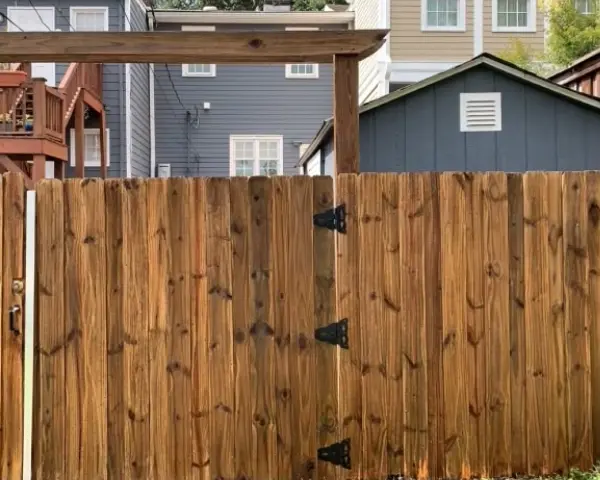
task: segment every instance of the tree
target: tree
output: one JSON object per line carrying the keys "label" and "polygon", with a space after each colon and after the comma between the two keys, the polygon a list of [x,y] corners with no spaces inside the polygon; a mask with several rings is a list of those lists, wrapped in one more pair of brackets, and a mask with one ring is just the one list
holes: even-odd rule
{"label": "tree", "polygon": [[[264,4],[264,0],[156,0],[155,8],[163,8],[189,10],[192,9],[201,9],[205,6],[214,6],[221,10],[255,11],[262,8]],[[292,10],[299,11],[318,11],[323,9],[326,4],[346,4],[346,0],[292,0]]]}
{"label": "tree", "polygon": [[515,38],[512,41],[510,46],[498,54],[499,58],[509,62],[523,69],[544,77],[549,75],[554,72],[557,68],[548,61],[547,55],[534,51],[520,40]]}

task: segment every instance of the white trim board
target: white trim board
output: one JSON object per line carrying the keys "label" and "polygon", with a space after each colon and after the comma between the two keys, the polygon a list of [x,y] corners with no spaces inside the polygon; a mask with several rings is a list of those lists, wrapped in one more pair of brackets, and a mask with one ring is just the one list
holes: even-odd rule
{"label": "white trim board", "polygon": [[431,76],[460,65],[463,62],[390,62],[388,72],[389,76],[388,81],[391,83],[415,83],[423,80]]}

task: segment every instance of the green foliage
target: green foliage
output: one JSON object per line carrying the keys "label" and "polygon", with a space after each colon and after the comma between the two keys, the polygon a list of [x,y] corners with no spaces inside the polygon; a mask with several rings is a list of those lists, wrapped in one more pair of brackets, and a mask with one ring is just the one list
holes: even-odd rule
{"label": "green foliage", "polygon": [[498,57],[519,67],[540,76],[544,77],[549,75],[555,71],[556,67],[551,64],[543,53],[535,52],[520,40],[518,39],[512,39],[510,46],[498,54]]}
{"label": "green foliage", "polygon": [[[254,11],[262,8],[265,0],[156,0],[155,8],[160,9],[175,9],[188,10],[201,9],[205,6],[214,6],[221,10]],[[292,0],[292,10],[299,11],[319,11],[323,9],[326,4],[346,4],[345,0]]]}

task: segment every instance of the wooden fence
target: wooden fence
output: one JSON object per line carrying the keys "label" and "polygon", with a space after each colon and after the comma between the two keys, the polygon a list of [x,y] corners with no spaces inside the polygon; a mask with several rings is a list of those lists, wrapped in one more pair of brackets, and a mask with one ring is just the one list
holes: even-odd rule
{"label": "wooden fence", "polygon": [[[314,225],[312,217],[333,207],[333,181],[325,177],[288,177],[240,179],[47,180],[37,186],[36,271],[36,353],[33,450],[34,479],[178,479],[384,479],[391,474],[436,478],[553,473],[572,467],[587,468],[600,457],[600,401],[600,354],[600,172],[577,173],[385,174],[341,175],[337,181],[337,204],[345,205],[345,234]],[[3,177],[2,242],[1,468],[0,479],[22,478],[22,335],[10,330],[8,308],[24,299],[9,286],[23,275],[25,206],[22,179],[14,174]],[[348,349],[315,339],[315,330],[346,318]],[[346,438],[350,449],[338,459],[333,448]],[[349,470],[330,463],[350,459]]]}

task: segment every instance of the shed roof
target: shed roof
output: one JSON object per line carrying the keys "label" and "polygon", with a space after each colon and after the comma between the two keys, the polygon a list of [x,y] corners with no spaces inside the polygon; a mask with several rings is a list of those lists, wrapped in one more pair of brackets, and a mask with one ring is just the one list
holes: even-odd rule
{"label": "shed roof", "polygon": [[589,73],[587,69],[600,70],[600,48],[599,48],[575,60],[572,64],[556,72],[548,77],[552,81],[558,83],[566,83],[566,81],[573,79],[581,74]]}
{"label": "shed roof", "polygon": [[[482,65],[535,87],[565,98],[569,100],[595,109],[600,110],[600,101],[594,97],[569,89],[518,67],[489,53],[484,53],[464,63],[384,96],[360,106],[359,115],[375,109],[417,92],[428,87]],[[333,131],[333,118],[331,117],[325,120],[309,146],[299,160],[298,166],[303,166],[315,153],[331,135]]]}

